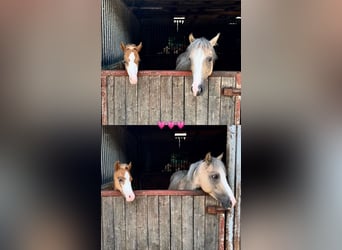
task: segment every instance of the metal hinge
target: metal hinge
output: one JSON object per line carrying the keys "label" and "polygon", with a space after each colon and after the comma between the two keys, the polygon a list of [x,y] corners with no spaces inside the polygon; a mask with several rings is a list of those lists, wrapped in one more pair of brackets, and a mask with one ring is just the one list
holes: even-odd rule
{"label": "metal hinge", "polygon": [[241,90],[240,88],[224,87],[221,90],[221,95],[226,96],[241,96]]}

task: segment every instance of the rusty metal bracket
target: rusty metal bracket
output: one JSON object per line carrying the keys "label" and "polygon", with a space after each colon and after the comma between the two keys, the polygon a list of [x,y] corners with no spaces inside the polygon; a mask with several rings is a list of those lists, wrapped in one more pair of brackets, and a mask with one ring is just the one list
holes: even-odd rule
{"label": "rusty metal bracket", "polygon": [[207,206],[206,208],[206,212],[209,214],[216,214],[225,213],[226,211],[230,211],[228,210],[227,210],[219,206]]}
{"label": "rusty metal bracket", "polygon": [[221,90],[221,95],[226,96],[232,97],[233,96],[241,96],[241,90],[240,88],[224,87]]}

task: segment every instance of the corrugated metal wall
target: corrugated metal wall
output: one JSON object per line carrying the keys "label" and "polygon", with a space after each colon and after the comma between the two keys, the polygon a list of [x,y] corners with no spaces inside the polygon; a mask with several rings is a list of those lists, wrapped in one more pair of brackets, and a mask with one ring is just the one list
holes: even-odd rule
{"label": "corrugated metal wall", "polygon": [[139,34],[140,30],[139,23],[136,17],[132,14],[121,0],[102,0],[102,18],[101,22],[102,34],[102,67],[108,69],[113,64],[119,62],[122,58],[122,52],[120,48],[120,42],[129,43],[138,43]]}
{"label": "corrugated metal wall", "polygon": [[114,163],[118,160],[126,163],[132,161],[133,163],[136,158],[137,152],[134,150],[137,148],[135,138],[128,133],[126,129],[120,126],[102,126],[102,133],[101,156],[101,164],[102,180],[102,184],[105,184],[109,182],[113,181],[113,167]]}

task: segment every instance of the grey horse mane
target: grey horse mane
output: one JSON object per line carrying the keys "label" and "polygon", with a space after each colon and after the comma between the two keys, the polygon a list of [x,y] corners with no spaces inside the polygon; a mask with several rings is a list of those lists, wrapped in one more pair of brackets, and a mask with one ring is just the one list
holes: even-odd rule
{"label": "grey horse mane", "polygon": [[214,48],[206,38],[202,37],[203,38],[198,38],[193,41],[187,48],[186,51],[179,55],[176,61],[176,70],[190,70],[191,68],[191,63],[189,59],[190,51],[196,48],[201,48],[205,49],[212,50],[213,54],[213,60],[215,60],[217,59],[217,55]]}

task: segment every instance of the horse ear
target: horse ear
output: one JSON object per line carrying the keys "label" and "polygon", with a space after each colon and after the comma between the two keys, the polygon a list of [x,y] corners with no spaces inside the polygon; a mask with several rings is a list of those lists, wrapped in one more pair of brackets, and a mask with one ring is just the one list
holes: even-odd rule
{"label": "horse ear", "polygon": [[222,160],[223,156],[223,151],[217,158],[217,159]]}
{"label": "horse ear", "polygon": [[207,164],[210,164],[212,160],[211,153],[209,152],[206,154],[205,161]]}
{"label": "horse ear", "polygon": [[137,47],[137,50],[139,53],[142,48],[142,43],[141,41]]}
{"label": "horse ear", "polygon": [[132,163],[130,162],[127,167],[127,170],[131,171],[130,170],[132,166]]}
{"label": "horse ear", "polygon": [[115,171],[119,169],[120,167],[120,162],[118,161],[116,161],[114,165],[114,167]]}
{"label": "horse ear", "polygon": [[213,46],[215,46],[217,43],[217,41],[220,35],[220,33],[218,33],[215,37],[210,40],[210,44]]}
{"label": "horse ear", "polygon": [[192,33],[190,33],[189,38],[190,43],[192,43],[195,39]]}
{"label": "horse ear", "polygon": [[120,44],[120,46],[123,52],[124,50],[125,52],[125,45],[122,41]]}

